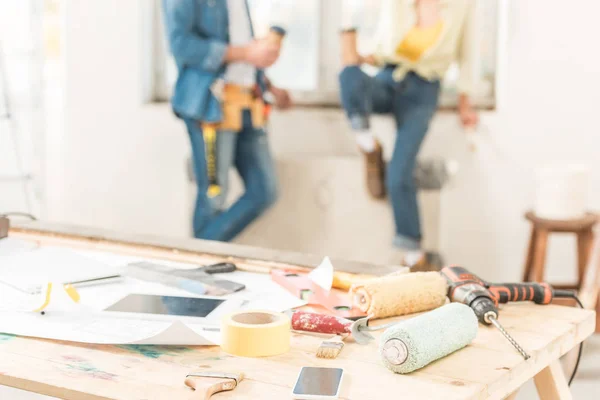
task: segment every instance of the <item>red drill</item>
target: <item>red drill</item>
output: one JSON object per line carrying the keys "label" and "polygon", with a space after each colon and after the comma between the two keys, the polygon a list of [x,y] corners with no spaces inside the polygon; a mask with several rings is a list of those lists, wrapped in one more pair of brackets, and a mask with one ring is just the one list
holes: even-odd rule
{"label": "red drill", "polygon": [[556,297],[573,297],[573,293],[569,291],[561,291],[553,290],[547,283],[497,284],[491,284],[484,281],[464,268],[457,266],[450,266],[442,269],[441,273],[446,279],[448,283],[448,296],[452,302],[460,302],[469,306],[473,309],[480,322],[488,325],[492,324],[500,330],[504,335],[526,359],[530,358],[527,354],[506,331],[498,322],[498,305],[514,301],[532,301],[538,304],[549,304]]}

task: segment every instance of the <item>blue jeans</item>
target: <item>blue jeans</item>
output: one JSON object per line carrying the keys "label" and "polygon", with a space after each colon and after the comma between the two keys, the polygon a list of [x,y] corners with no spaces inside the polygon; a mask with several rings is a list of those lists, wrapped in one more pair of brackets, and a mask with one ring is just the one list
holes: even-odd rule
{"label": "blue jeans", "polygon": [[408,250],[420,249],[421,232],[417,199],[417,190],[414,178],[414,170],[418,151],[427,132],[431,120],[437,108],[440,89],[440,81],[428,81],[411,72],[401,81],[395,81],[392,76],[393,67],[386,67],[374,77],[369,76],[357,66],[349,66],[344,68],[340,75],[341,98],[343,107],[350,121],[352,129],[357,130],[370,129],[370,113],[393,114],[396,123],[397,133],[392,157],[387,169],[386,184],[394,214],[396,233],[394,243],[397,247]]}
{"label": "blue jeans", "polygon": [[[210,199],[207,193],[209,183],[205,153],[205,144],[200,126],[196,120],[185,120],[191,143],[195,178],[198,190],[193,221],[194,236],[200,239],[222,241],[232,240],[277,200],[277,181],[274,164],[270,151],[266,134],[262,128],[253,128],[250,112],[244,111],[242,128],[239,132],[221,131],[217,133],[216,151],[217,155],[216,166],[218,183],[221,187],[221,194]],[[244,184],[245,192],[229,209],[223,209],[228,190],[230,167],[235,166]]]}

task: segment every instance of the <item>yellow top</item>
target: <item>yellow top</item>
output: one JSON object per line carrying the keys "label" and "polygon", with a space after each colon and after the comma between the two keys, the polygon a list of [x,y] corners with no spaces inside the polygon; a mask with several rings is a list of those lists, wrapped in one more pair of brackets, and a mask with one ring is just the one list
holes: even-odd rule
{"label": "yellow top", "polygon": [[439,38],[443,29],[443,21],[440,20],[439,22],[428,27],[421,27],[415,26],[407,33],[402,41],[397,47],[396,52],[398,55],[406,58],[414,62],[418,61],[424,52],[433,46]]}
{"label": "yellow top", "polygon": [[[478,0],[439,0],[440,8],[440,15],[444,27],[436,34],[413,31],[417,23],[417,15],[415,7],[415,0],[383,0],[374,54],[377,65],[397,64],[394,74],[394,79],[400,82],[409,71],[413,71],[427,80],[443,79],[447,70],[452,63],[458,62],[460,69],[460,75],[457,85],[460,93],[473,94],[475,87],[476,58],[478,38],[476,24]],[[430,35],[436,39],[423,40],[429,45],[419,44],[415,45],[410,41],[411,45],[404,48],[401,44],[406,38],[414,35],[417,37]]]}

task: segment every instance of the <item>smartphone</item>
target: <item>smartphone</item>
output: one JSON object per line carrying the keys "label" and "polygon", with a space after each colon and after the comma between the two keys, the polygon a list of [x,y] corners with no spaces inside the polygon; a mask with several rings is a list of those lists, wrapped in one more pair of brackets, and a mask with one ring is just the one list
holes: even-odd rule
{"label": "smartphone", "polygon": [[343,375],[343,369],[339,368],[329,368],[307,367],[303,367],[300,372],[292,393],[294,399],[318,400],[319,399],[338,399]]}

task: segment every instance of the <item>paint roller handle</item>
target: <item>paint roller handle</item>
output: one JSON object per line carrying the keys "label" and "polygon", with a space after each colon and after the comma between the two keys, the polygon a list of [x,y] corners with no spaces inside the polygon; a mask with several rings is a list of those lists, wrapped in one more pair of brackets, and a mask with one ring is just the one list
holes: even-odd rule
{"label": "paint roller handle", "polygon": [[340,335],[350,334],[353,321],[338,317],[322,314],[297,311],[291,314],[291,322],[292,330],[316,333]]}
{"label": "paint roller handle", "polygon": [[499,303],[517,302],[524,301],[532,301],[537,304],[541,304],[546,305],[552,302],[554,296],[554,292],[551,286],[547,283],[517,283],[491,284],[488,288],[489,290]]}
{"label": "paint roller handle", "polygon": [[207,400],[217,393],[234,390],[244,378],[244,374],[240,373],[231,373],[211,371],[200,371],[196,372],[192,372],[186,376],[185,385],[193,389],[196,394],[194,398],[200,400]]}
{"label": "paint roller handle", "polygon": [[466,135],[472,135],[476,134],[476,126],[472,125],[467,125],[469,126],[464,126],[463,128]]}
{"label": "paint roller handle", "polygon": [[235,264],[227,262],[218,263],[205,266],[198,269],[200,271],[206,272],[208,274],[218,274],[235,272],[237,270],[237,266]]}
{"label": "paint roller handle", "polygon": [[477,149],[476,130],[474,126],[466,126],[462,129],[464,129],[465,136],[467,140],[469,150],[471,151],[475,151]]}

